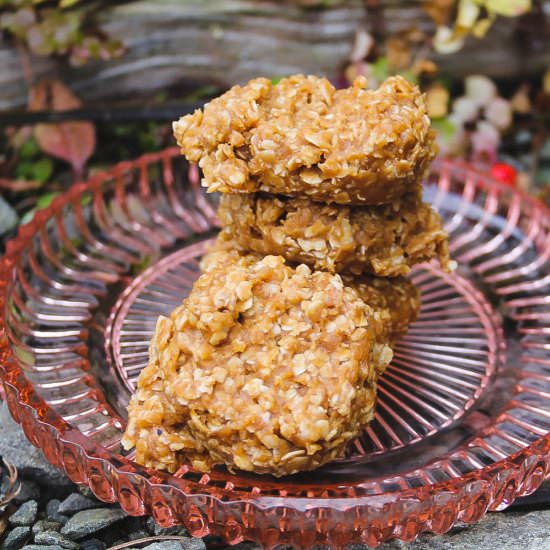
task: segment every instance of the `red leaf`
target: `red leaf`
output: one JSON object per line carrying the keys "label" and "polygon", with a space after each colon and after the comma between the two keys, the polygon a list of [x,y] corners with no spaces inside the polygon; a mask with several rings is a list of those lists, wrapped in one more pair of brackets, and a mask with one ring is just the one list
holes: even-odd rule
{"label": "red leaf", "polygon": [[42,80],[31,88],[29,96],[28,109],[32,111],[48,110],[61,111],[75,109],[79,108],[82,104],[79,98],[64,84],[60,81],[56,80]]}
{"label": "red leaf", "polygon": [[[53,123],[45,123],[37,124],[34,129],[34,135],[41,149],[48,154],[64,160],[70,163],[76,175],[80,177],[86,162],[93,152],[96,144],[95,129],[91,122],[76,122]],[[61,111],[75,109],[81,106],[81,102],[63,82],[53,80],[40,82],[31,89],[29,100],[29,110],[33,111],[40,110],[48,110]]]}
{"label": "red leaf", "polygon": [[41,149],[48,154],[62,159],[70,163],[75,173],[80,177],[87,160],[94,151],[96,142],[94,126],[88,122],[66,122],[57,124],[38,124],[35,126],[34,135]]}

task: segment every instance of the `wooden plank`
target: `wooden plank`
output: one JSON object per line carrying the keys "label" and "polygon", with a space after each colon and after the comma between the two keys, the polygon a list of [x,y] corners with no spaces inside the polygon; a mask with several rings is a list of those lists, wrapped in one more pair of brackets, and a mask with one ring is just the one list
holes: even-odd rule
{"label": "wooden plank", "polygon": [[[81,68],[70,68],[49,59],[32,58],[32,66],[35,80],[46,76],[61,78],[85,100],[146,97],[166,88],[197,82],[214,82],[224,87],[261,75],[272,77],[300,72],[336,76],[341,71],[351,47],[355,31],[359,25],[370,26],[362,1],[353,1],[325,9],[305,9],[292,4],[272,1],[230,0],[139,0],[107,9],[101,16],[101,24],[108,33],[121,39],[127,45],[127,52],[121,59],[105,62],[92,62]],[[443,71],[459,78],[474,71],[497,77],[531,75],[543,71],[550,62],[550,40],[540,49],[527,55],[524,48],[514,39],[517,20],[500,18],[483,42],[471,38],[462,51],[451,56],[433,56]],[[0,43],[0,111],[25,105],[27,90],[17,52],[5,43]],[[403,3],[387,0],[382,2],[386,32],[390,33],[414,25],[427,31],[433,29],[432,23],[417,3]],[[550,13],[550,0],[545,0],[544,9]]]}

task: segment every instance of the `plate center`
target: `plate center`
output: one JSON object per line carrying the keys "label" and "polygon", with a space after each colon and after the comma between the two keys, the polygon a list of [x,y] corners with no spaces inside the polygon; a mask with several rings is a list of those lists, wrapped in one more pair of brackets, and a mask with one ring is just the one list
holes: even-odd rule
{"label": "plate center", "polygon": [[[491,307],[482,295],[459,273],[447,274],[431,264],[415,267],[410,278],[422,293],[422,306],[418,319],[394,348],[394,359],[380,380],[375,419],[349,447],[347,459],[388,452],[420,441],[452,425],[474,406],[482,394],[497,366],[498,350],[498,328]],[[209,241],[205,240],[183,248],[161,259],[138,276],[122,294],[114,306],[107,324],[105,344],[107,356],[120,379],[129,391],[128,396],[133,393],[138,375],[148,362],[148,347],[159,315],[168,315],[188,294],[196,278],[200,275],[199,261]]]}

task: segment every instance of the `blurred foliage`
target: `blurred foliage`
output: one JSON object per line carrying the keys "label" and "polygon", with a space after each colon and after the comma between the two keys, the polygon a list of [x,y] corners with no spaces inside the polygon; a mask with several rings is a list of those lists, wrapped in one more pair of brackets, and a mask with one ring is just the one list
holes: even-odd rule
{"label": "blurred foliage", "polygon": [[[85,164],[94,151],[96,143],[94,126],[90,122],[72,121],[59,123],[42,123],[34,126],[33,133],[42,151],[57,158],[64,160],[70,164],[76,179],[83,178]],[[62,82],[54,80],[43,80],[32,87],[30,92],[28,108],[32,111],[44,111],[48,110],[59,111],[78,109],[82,104],[76,95],[66,86]]]}
{"label": "blurred foliage", "polygon": [[98,9],[110,2],[93,2],[81,0],[0,0],[0,28],[6,36],[13,39],[31,53],[42,56],[62,56],[67,58],[72,65],[81,66],[91,59],[100,59],[107,60],[121,55],[125,49],[120,41],[108,37],[95,25],[94,16]]}
{"label": "blurred foliage", "polygon": [[[366,75],[369,87],[375,88],[390,75],[400,74],[425,91],[428,109],[442,154],[463,157],[486,166],[489,171],[497,165],[502,172],[502,161],[517,167],[517,185],[550,201],[550,140],[546,129],[550,107],[550,69],[537,81],[518,81],[504,88],[482,75],[472,75],[461,82],[452,79],[452,75],[441,75],[431,56],[432,52],[449,53],[459,50],[468,36],[482,38],[498,17],[513,17],[527,12],[531,7],[531,0],[427,0],[421,5],[435,23],[435,32],[404,27],[384,39],[376,38],[367,30],[368,21],[360,24],[342,74],[335,84],[346,86],[358,75]],[[43,123],[16,129],[10,128],[0,135],[0,222],[0,242],[14,232],[14,223],[30,221],[38,209],[45,207],[71,184],[117,162],[174,145],[170,124],[147,122],[117,124],[78,122]],[[111,59],[123,53],[123,46],[103,33],[95,21],[96,12],[111,2],[75,0],[0,0],[0,30],[20,49],[23,63],[30,63],[28,53],[59,57],[73,65],[81,65],[92,59]],[[54,80],[32,82],[32,64],[29,68],[29,110],[40,111],[47,110],[62,111],[82,108],[81,101],[65,84]],[[192,102],[217,95],[221,90],[203,85],[185,93],[167,91],[152,100],[161,104],[171,97]],[[308,9],[326,9],[343,2],[339,0],[294,0],[302,7]],[[374,0],[365,2],[367,11],[378,3]],[[281,75],[273,75],[273,83],[279,82]],[[536,192],[531,186],[538,181]]]}
{"label": "blurred foliage", "polygon": [[[434,49],[439,53],[447,54],[456,52],[463,46],[465,38],[470,35],[480,38],[484,37],[498,16],[515,17],[525,14],[532,8],[531,0],[461,0],[457,2],[450,0],[429,0],[424,4],[424,8],[438,26],[433,41]],[[453,13],[457,14],[455,20],[450,26],[449,21]]]}
{"label": "blurred foliage", "polygon": [[38,144],[34,138],[30,138],[19,148],[19,161],[14,169],[15,177],[19,180],[33,180],[42,184],[49,180],[52,175],[54,163],[50,157],[44,155],[39,148]]}

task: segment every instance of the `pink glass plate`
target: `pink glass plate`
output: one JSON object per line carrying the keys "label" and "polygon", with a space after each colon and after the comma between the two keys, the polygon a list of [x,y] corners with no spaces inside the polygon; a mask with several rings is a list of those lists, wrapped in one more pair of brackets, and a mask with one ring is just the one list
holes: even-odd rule
{"label": "pink glass plate", "polygon": [[151,513],[163,527],[182,522],[193,535],[219,534],[231,543],[253,539],[268,547],[286,543],[301,547],[324,543],[338,548],[357,541],[373,545],[394,537],[410,542],[422,531],[445,532],[457,521],[476,522],[489,510],[505,509],[517,496],[532,493],[549,472],[550,428],[550,247],[548,211],[535,201],[462,164],[438,160],[426,184],[425,195],[439,210],[451,235],[451,251],[460,268],[449,276],[430,264],[416,267],[411,277],[422,291],[423,304],[419,319],[395,348],[395,359],[381,381],[376,419],[349,447],[346,456],[314,472],[279,479],[243,473],[232,474],[220,467],[207,476],[184,466],[174,475],[140,467],[118,444],[126,421],[125,409],[138,373],[147,361],[147,347],[157,316],[179,304],[198,275],[198,261],[208,240],[216,234],[215,197],[205,195],[196,182],[196,171],[190,170],[174,148],[128,162],[73,188],[22,228],[0,262],[0,371],[11,411],[33,443],[42,448],[49,461],[65,470],[74,482],[87,484],[101,500],[118,502],[131,515]]}

